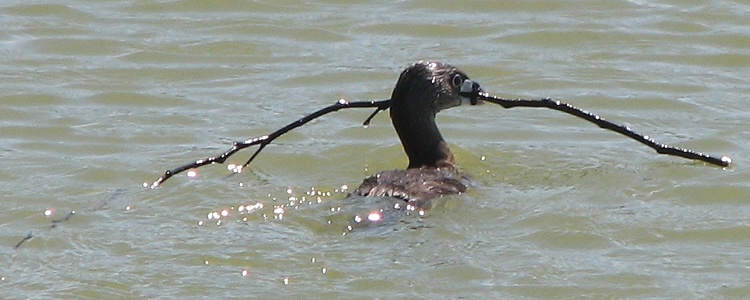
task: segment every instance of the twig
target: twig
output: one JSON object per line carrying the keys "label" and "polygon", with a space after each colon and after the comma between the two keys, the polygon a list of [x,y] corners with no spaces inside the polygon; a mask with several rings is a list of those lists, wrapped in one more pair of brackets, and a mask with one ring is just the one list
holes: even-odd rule
{"label": "twig", "polygon": [[522,107],[545,107],[564,112],[578,117],[593,123],[602,128],[614,131],[629,137],[655,150],[658,154],[663,154],[677,156],[689,159],[693,159],[724,167],[730,166],[732,159],[726,156],[717,157],[687,149],[671,146],[664,144],[658,143],[648,136],[637,133],[626,126],[620,125],[607,121],[600,117],[587,111],[580,109],[569,104],[547,98],[536,100],[515,99],[511,100],[503,99],[484,92],[478,92],[477,98],[500,105],[505,108]]}
{"label": "twig", "polygon": [[274,140],[282,135],[315,119],[326,114],[347,108],[376,108],[376,111],[367,118],[365,125],[369,124],[369,122],[378,112],[389,108],[391,103],[390,99],[377,101],[365,101],[349,102],[343,99],[335,103],[297,120],[270,134],[244,141],[240,141],[234,142],[231,148],[220,155],[197,160],[179,167],[168,170],[158,179],[149,185],[144,183],[144,186],[155,188],[163,183],[173,176],[187,170],[211,164],[222,164],[232,155],[241,150],[256,145],[260,146],[247,161],[242,166],[242,168],[246,167],[264,148]]}

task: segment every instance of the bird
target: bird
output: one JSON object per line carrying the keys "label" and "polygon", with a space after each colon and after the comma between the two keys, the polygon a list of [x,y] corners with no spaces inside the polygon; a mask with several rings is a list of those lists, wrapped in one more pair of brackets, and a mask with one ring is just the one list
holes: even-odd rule
{"label": "bird", "polygon": [[395,197],[421,206],[430,200],[441,196],[464,193],[470,186],[470,178],[461,173],[456,163],[455,158],[439,130],[435,120],[437,113],[444,109],[467,104],[478,104],[476,97],[482,90],[479,84],[473,81],[462,71],[451,65],[436,61],[419,61],[406,68],[400,75],[391,95],[390,118],[408,158],[408,165],[406,169],[388,170],[377,173],[365,179],[362,183],[352,194],[360,196],[381,197]]}

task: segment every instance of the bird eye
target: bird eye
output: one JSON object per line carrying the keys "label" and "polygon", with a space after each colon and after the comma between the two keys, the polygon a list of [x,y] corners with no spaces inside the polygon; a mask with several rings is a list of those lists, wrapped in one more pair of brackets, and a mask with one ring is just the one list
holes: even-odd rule
{"label": "bird eye", "polygon": [[453,76],[452,81],[452,85],[455,87],[459,87],[463,84],[464,78],[459,74],[457,74]]}

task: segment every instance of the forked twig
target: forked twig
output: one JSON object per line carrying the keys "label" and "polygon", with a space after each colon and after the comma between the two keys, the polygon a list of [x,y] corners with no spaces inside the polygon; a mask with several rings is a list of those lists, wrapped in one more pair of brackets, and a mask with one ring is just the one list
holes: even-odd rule
{"label": "forked twig", "polygon": [[230,156],[243,149],[256,145],[260,145],[251,157],[243,164],[241,168],[245,167],[269,144],[274,140],[282,135],[315,119],[326,114],[347,108],[376,108],[376,111],[369,116],[363,124],[368,125],[371,119],[379,112],[388,109],[391,103],[391,99],[376,101],[363,101],[351,102],[341,99],[336,103],[319,110],[285,126],[268,135],[263,136],[243,141],[234,142],[231,148],[219,156],[208,157],[173,169],[168,170],[158,179],[149,185],[143,184],[154,189],[173,176],[187,170],[211,164],[223,164]]}
{"label": "forked twig", "polygon": [[628,127],[607,121],[596,115],[568,104],[548,98],[533,100],[518,99],[510,100],[500,98],[489,94],[485,92],[478,92],[477,98],[500,105],[505,108],[522,107],[545,107],[564,112],[578,117],[593,123],[602,128],[611,130],[629,137],[655,150],[660,154],[672,155],[690,159],[698,160],[727,168],[731,163],[731,158],[725,156],[717,157],[698,152],[688,149],[680,148],[658,143],[648,136],[635,132]]}

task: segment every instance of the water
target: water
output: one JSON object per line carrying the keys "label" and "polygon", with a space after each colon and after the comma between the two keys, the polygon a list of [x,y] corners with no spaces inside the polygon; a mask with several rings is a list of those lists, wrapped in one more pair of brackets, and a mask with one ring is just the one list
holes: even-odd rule
{"label": "water", "polygon": [[[0,150],[3,199],[0,281],[4,297],[15,298],[332,298],[742,298],[750,292],[746,279],[750,268],[749,142],[747,101],[750,88],[750,26],[746,23],[750,5],[727,1],[657,1],[489,2],[419,1],[379,3],[364,1],[211,3],[203,1],[49,1],[7,1],[0,6],[0,75]],[[497,106],[461,107],[440,113],[438,121],[462,168],[478,185],[464,195],[442,198],[423,217],[416,211],[393,216],[385,225],[346,230],[353,218],[393,204],[383,199],[346,199],[346,193],[375,171],[402,167],[407,163],[386,114],[380,114],[367,129],[360,126],[371,110],[345,110],[327,116],[289,133],[267,148],[244,173],[229,177],[225,166],[203,167],[195,180],[179,176],[155,190],[142,188],[166,169],[225,150],[231,142],[265,134],[339,99],[372,100],[387,99],[401,69],[418,59],[438,59],[459,66],[491,93],[506,97],[554,97],[628,125],[662,142],[734,158],[734,165],[726,169],[661,155],[635,142],[559,112],[540,109],[505,110]],[[251,153],[243,153],[231,162],[242,163]],[[30,232],[33,237],[14,248]]]}

